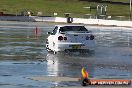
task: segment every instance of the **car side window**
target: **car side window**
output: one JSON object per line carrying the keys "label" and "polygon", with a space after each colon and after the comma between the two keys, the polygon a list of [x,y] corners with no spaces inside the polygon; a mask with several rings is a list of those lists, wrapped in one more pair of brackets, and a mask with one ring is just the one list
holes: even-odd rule
{"label": "car side window", "polygon": [[53,35],[55,35],[57,32],[58,27],[56,26],[53,31],[52,34]]}

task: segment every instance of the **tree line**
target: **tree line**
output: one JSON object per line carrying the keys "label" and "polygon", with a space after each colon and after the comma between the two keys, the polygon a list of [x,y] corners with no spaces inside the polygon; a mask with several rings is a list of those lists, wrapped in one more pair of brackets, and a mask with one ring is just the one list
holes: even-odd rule
{"label": "tree line", "polygon": [[80,1],[84,1],[93,2],[106,3],[118,5],[129,5],[129,2],[123,1],[125,2],[118,1],[106,0],[78,0]]}
{"label": "tree line", "polygon": [[79,1],[84,1],[95,2],[102,2],[102,0],[81,0]]}

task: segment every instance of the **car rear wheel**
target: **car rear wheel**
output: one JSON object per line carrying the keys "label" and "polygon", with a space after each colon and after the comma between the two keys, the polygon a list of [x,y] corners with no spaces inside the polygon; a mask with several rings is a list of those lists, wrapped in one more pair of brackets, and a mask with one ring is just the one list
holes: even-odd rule
{"label": "car rear wheel", "polygon": [[49,49],[49,45],[47,43],[46,45],[46,50],[49,52],[51,52],[51,49]]}
{"label": "car rear wheel", "polygon": [[57,54],[57,52],[55,51],[53,51],[53,54]]}

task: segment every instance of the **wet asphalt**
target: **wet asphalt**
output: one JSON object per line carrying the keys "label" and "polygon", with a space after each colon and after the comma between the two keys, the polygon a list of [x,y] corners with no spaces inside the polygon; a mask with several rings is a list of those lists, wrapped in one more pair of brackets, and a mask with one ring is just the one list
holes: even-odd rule
{"label": "wet asphalt", "polygon": [[[46,32],[54,30],[53,29],[55,24],[51,23],[31,22],[0,22],[0,88],[37,88],[45,88],[45,87],[49,88],[54,87],[58,88],[58,86],[61,87],[65,87],[76,86],[81,87],[81,84],[78,82],[51,82],[49,81],[43,82],[27,79],[27,77],[38,76],[54,76],[79,77],[81,76],[81,72],[80,72],[82,67],[85,67],[85,70],[88,70],[89,74],[90,77],[99,79],[100,78],[118,78],[131,79],[132,77],[132,58],[132,32],[131,28],[117,27],[109,27],[89,26],[87,25],[86,27],[93,32],[94,36],[95,34],[96,42],[95,51],[91,53],[87,54],[81,54],[77,52],[77,53],[68,54],[60,53],[55,55],[52,53],[48,53],[45,48],[45,43],[47,36]],[[40,33],[36,35],[35,33],[35,29],[37,26],[40,30]]]}

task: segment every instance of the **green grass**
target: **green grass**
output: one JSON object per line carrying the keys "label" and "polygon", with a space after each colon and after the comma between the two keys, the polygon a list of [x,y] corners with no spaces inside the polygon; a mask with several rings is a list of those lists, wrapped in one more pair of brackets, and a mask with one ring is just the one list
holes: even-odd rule
{"label": "green grass", "polygon": [[[3,11],[4,13],[13,14],[19,13],[20,15],[20,12],[25,11],[31,11],[36,15],[39,11],[43,12],[43,15],[48,15],[53,16],[53,13],[56,12],[57,12],[59,16],[64,16],[64,13],[72,13],[72,16],[77,16],[75,17],[83,16],[85,14],[96,14],[96,10],[92,10],[91,13],[89,9],[85,9],[82,7],[89,6],[95,6],[96,8],[96,5],[101,4],[108,5],[107,11],[107,15],[122,15],[129,16],[129,5],[124,5],[104,3],[100,3],[90,2],[75,0],[0,0],[0,11]],[[128,2],[128,0],[113,0],[113,2],[117,2],[115,1],[122,2]]]}

